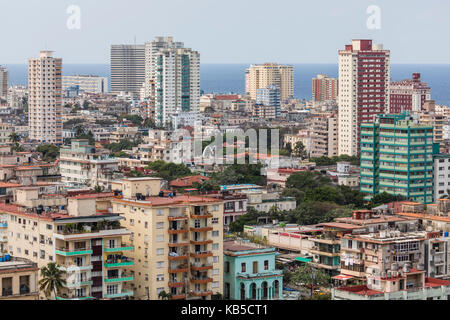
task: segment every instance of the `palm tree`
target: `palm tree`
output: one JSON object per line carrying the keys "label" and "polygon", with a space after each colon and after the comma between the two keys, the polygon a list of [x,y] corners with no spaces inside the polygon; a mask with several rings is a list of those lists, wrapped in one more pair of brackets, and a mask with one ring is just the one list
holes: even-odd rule
{"label": "palm tree", "polygon": [[41,292],[42,290],[47,298],[51,296],[52,290],[54,294],[54,298],[56,301],[57,296],[60,292],[61,288],[66,285],[66,280],[62,278],[62,275],[66,273],[65,271],[61,270],[57,264],[51,261],[46,267],[41,267],[41,274],[42,278],[39,282]]}
{"label": "palm tree", "polygon": [[168,300],[172,298],[172,294],[170,293],[166,293],[164,290],[162,291],[158,294],[158,298],[164,300]]}
{"label": "palm tree", "polygon": [[16,143],[15,144],[21,141],[21,138],[17,133],[13,132],[9,135],[9,139],[12,143]]}

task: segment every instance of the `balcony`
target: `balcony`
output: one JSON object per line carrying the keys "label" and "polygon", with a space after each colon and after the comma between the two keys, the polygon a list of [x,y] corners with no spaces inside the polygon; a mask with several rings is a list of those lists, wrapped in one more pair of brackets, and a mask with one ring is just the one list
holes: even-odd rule
{"label": "balcony", "polygon": [[214,217],[212,216],[214,215],[208,212],[204,213],[200,213],[194,214],[196,213],[191,214],[191,219],[206,219]]}
{"label": "balcony", "polygon": [[90,286],[94,283],[93,282],[92,280],[83,279],[81,280],[76,280],[69,282],[67,282],[65,286],[68,288],[72,289],[77,288],[84,286]]}
{"label": "balcony", "polygon": [[176,279],[172,279],[175,281],[169,281],[168,286],[171,288],[185,287],[186,286],[186,282],[184,281],[177,281]]}
{"label": "balcony", "polygon": [[133,281],[134,279],[134,277],[133,276],[129,276],[125,274],[123,274],[119,276],[112,276],[105,278],[105,282],[108,283],[125,282],[129,281]]}
{"label": "balcony", "polygon": [[7,228],[8,226],[7,222],[5,221],[1,221],[0,224],[0,228]]}
{"label": "balcony", "polygon": [[314,248],[314,247],[310,249],[310,253],[313,254],[321,255],[331,257],[340,256],[340,252],[331,252],[324,250],[323,250],[320,248]]}
{"label": "balcony", "polygon": [[170,228],[169,230],[168,228],[168,233],[171,234],[178,234],[187,233],[190,231],[186,228],[182,229],[174,229]]}
{"label": "balcony", "polygon": [[179,215],[169,215],[168,218],[169,221],[180,221],[187,220],[188,218],[188,216],[183,214]]}
{"label": "balcony", "polygon": [[173,253],[169,253],[168,258],[169,261],[176,261],[188,259],[189,257],[187,252],[183,252],[177,253],[171,252]]}
{"label": "balcony", "polygon": [[130,297],[134,295],[134,292],[132,291],[128,291],[124,292],[111,294],[107,294],[103,297],[111,299],[113,298],[117,298]]}
{"label": "balcony", "polygon": [[94,297],[90,296],[81,296],[69,295],[71,296],[61,297],[56,297],[56,300],[91,300],[95,299]]}
{"label": "balcony", "polygon": [[208,277],[192,277],[191,279],[191,283],[196,284],[204,284],[208,283],[213,282],[213,279]]}
{"label": "balcony", "polygon": [[189,266],[186,264],[178,264],[180,265],[175,265],[169,266],[168,272],[171,273],[178,273],[189,272]]}
{"label": "balcony", "polygon": [[192,232],[203,232],[212,231],[213,229],[213,227],[191,227],[190,230]]}
{"label": "balcony", "polygon": [[84,265],[80,266],[74,265],[64,266],[60,266],[59,269],[68,272],[78,272],[92,270],[93,268],[93,266],[89,264],[90,265]]}
{"label": "balcony", "polygon": [[189,246],[189,242],[186,242],[179,241],[175,242],[169,242],[168,245],[170,247],[180,247]]}
{"label": "balcony", "polygon": [[212,263],[199,263],[195,262],[197,263],[191,263],[191,269],[194,271],[203,271],[213,269],[213,267]]}
{"label": "balcony", "polygon": [[134,260],[130,258],[126,257],[123,257],[119,259],[109,259],[105,261],[104,265],[106,268],[110,268],[126,266],[130,266],[134,265]]}
{"label": "balcony", "polygon": [[213,292],[211,291],[194,291],[190,294],[193,296],[198,297],[208,296],[213,295]]}
{"label": "balcony", "polygon": [[71,249],[65,248],[57,248],[56,247],[55,252],[57,255],[68,256],[87,255],[91,255],[93,252],[91,248],[86,248],[88,247],[84,248]]}
{"label": "balcony", "polygon": [[120,245],[112,246],[107,246],[104,248],[104,252],[111,253],[127,251],[133,251],[134,249],[134,247],[130,245],[123,243],[119,246]]}
{"label": "balcony", "polygon": [[194,245],[201,245],[212,244],[213,242],[213,240],[208,239],[204,238],[206,239],[198,239],[190,240],[190,243]]}
{"label": "balcony", "polygon": [[235,275],[239,278],[247,279],[263,277],[273,277],[282,276],[283,271],[281,270],[269,270],[259,273],[244,273],[240,272]]}
{"label": "balcony", "polygon": [[199,252],[191,253],[190,255],[191,257],[196,258],[204,258],[213,256],[213,253],[210,251],[197,251]]}

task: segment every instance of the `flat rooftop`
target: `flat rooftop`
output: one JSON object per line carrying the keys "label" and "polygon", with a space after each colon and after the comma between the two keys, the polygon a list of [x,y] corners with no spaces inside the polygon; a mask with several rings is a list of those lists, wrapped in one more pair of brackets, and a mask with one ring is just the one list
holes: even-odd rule
{"label": "flat rooftop", "polygon": [[14,270],[21,269],[34,269],[38,270],[37,264],[32,262],[31,260],[20,258],[11,257],[11,261],[1,262],[0,263],[0,273],[6,273]]}

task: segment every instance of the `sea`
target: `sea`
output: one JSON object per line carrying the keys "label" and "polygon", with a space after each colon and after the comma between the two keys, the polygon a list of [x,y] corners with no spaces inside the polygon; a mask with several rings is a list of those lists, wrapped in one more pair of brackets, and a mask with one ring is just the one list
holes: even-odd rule
{"label": "sea", "polygon": [[[391,75],[392,81],[396,81],[411,78],[413,73],[417,72],[421,73],[422,81],[427,82],[431,89],[431,93],[432,99],[436,100],[436,103],[450,106],[450,64],[391,64]],[[243,94],[245,90],[245,78],[244,73],[250,64],[201,64],[201,89],[204,93],[239,94]],[[312,99],[312,79],[318,74],[322,73],[332,77],[337,77],[338,73],[338,68],[337,64],[294,64],[294,94],[297,99]],[[73,75],[77,74],[88,75],[96,75],[110,78],[110,69],[109,64],[63,64],[63,75]],[[27,85],[27,65],[23,64],[11,64],[7,65],[10,75],[10,85]]]}

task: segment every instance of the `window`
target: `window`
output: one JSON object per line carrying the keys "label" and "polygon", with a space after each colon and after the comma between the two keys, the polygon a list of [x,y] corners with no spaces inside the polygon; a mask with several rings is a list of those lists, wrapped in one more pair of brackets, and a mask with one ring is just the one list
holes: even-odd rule
{"label": "window", "polygon": [[40,250],[40,257],[41,259],[45,259],[45,251],[44,250]]}
{"label": "window", "polygon": [[219,262],[219,257],[217,256],[213,256],[213,263],[215,263]]}
{"label": "window", "polygon": [[219,222],[219,218],[213,218],[212,220],[212,224],[217,224]]}
{"label": "window", "polygon": [[108,295],[113,294],[117,294],[118,292],[118,285],[108,285],[107,288],[107,293]]}
{"label": "window", "polygon": [[134,219],[130,219],[130,225],[133,226],[134,226]]}
{"label": "window", "polygon": [[230,263],[231,262],[227,261],[225,263],[225,272],[228,273],[230,272]]}
{"label": "window", "polygon": [[164,275],[163,274],[159,274],[158,276],[157,274],[156,280],[159,281],[164,281]]}
{"label": "window", "polygon": [[213,245],[212,243],[212,250],[218,250],[219,248],[219,244],[218,243],[214,243]]}
{"label": "window", "polygon": [[163,229],[164,227],[164,222],[159,222],[156,224],[156,228],[159,229]]}
{"label": "window", "polygon": [[246,264],[245,263],[241,263],[241,272],[246,272]]}
{"label": "window", "polygon": [[270,261],[266,260],[264,262],[264,270],[269,270],[269,262]]}
{"label": "window", "polygon": [[164,215],[164,210],[160,209],[158,210],[157,210],[156,214],[157,216],[161,216]]}
{"label": "window", "polygon": [[163,242],[164,240],[164,235],[158,235],[156,238],[156,242]]}
{"label": "window", "polygon": [[148,228],[148,222],[145,222],[145,226],[143,227]]}
{"label": "window", "polygon": [[219,282],[213,282],[212,284],[212,288],[218,288],[219,286]]}
{"label": "window", "polygon": [[163,268],[164,266],[164,261],[158,261],[156,265],[157,268]]}
{"label": "window", "polygon": [[219,269],[213,269],[212,275],[213,274],[214,275],[218,275],[219,273]]}
{"label": "window", "polygon": [[213,237],[218,237],[219,235],[219,231],[213,231],[212,234]]}
{"label": "window", "polygon": [[156,293],[159,295],[163,290],[164,292],[164,288],[157,288]]}
{"label": "window", "polygon": [[164,249],[162,248],[160,248],[156,250],[156,254],[159,255],[164,255]]}
{"label": "window", "polygon": [[50,224],[47,224],[46,226],[47,230],[52,230],[53,228],[54,227]]}

